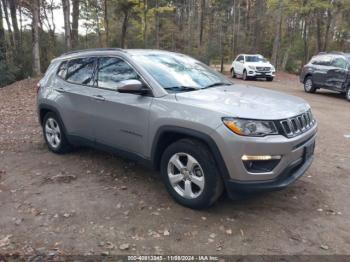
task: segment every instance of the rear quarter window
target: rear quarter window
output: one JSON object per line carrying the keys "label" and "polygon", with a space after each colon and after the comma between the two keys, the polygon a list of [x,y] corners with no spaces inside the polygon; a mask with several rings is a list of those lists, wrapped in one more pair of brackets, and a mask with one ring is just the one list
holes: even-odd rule
{"label": "rear quarter window", "polygon": [[67,69],[67,63],[69,62],[65,61],[61,63],[58,69],[57,74],[57,75],[63,79],[67,78],[66,77]]}

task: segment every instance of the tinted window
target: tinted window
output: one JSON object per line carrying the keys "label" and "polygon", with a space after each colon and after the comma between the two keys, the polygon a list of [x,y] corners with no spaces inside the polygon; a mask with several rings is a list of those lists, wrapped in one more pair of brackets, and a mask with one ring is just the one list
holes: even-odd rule
{"label": "tinted window", "polygon": [[57,74],[60,77],[64,79],[66,78],[67,61],[64,61],[64,63],[63,61],[59,67]]}
{"label": "tinted window", "polygon": [[98,86],[102,88],[113,89],[115,90],[117,88],[120,81],[134,79],[139,79],[139,77],[133,68],[128,64],[124,61],[118,58],[111,58],[108,57],[104,58],[100,58],[99,61],[97,80]]}
{"label": "tinted window", "polygon": [[95,58],[79,58],[81,59],[76,59],[69,61],[66,80],[73,83],[85,85],[93,85],[93,76],[95,65]]}
{"label": "tinted window", "polygon": [[237,61],[244,61],[244,57],[243,56],[239,56],[237,59]]}
{"label": "tinted window", "polygon": [[333,59],[332,64],[333,66],[338,68],[345,69],[347,68],[347,62],[344,58],[340,57],[337,57]]}

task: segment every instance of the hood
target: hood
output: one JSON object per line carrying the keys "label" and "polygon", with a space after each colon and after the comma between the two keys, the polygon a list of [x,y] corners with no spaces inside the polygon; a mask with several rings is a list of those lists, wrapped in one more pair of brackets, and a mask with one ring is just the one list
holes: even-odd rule
{"label": "hood", "polygon": [[307,111],[310,107],[303,99],[293,96],[278,92],[256,87],[245,85],[236,84],[229,86],[224,86],[189,92],[180,93],[176,94],[176,97],[179,102],[193,106],[203,107],[203,108],[219,112],[221,112],[222,117],[235,117],[252,119],[271,120],[276,120],[283,119],[295,116]]}

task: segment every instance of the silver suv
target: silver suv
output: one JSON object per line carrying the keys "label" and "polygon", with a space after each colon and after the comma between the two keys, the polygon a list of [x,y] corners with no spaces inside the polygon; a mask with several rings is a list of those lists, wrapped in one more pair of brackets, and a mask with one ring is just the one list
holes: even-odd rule
{"label": "silver suv", "polygon": [[303,175],[312,163],[317,126],[316,122],[311,113],[310,106],[302,99],[276,92],[245,85],[232,84],[227,78],[198,61],[185,55],[164,51],[148,50],[95,49],[67,53],[53,60],[43,79],[38,84],[38,106],[39,118],[48,148],[55,153],[67,153],[73,146],[84,145],[105,149],[147,163],[160,172],[167,189],[174,199],[181,204],[196,209],[209,207],[219,198],[225,188],[231,198],[240,193],[282,189]]}

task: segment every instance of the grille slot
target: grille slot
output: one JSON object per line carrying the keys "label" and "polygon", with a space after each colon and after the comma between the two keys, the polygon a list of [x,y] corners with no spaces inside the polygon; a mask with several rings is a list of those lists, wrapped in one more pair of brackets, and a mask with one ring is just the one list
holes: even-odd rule
{"label": "grille slot", "polygon": [[294,137],[300,134],[305,132],[315,125],[316,122],[312,115],[311,110],[308,110],[308,111],[300,115],[291,118],[280,120],[280,123],[285,136],[290,137]]}
{"label": "grille slot", "polygon": [[256,67],[257,71],[269,71],[272,69],[269,67],[260,67],[258,66]]}

